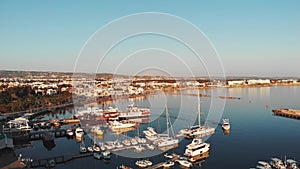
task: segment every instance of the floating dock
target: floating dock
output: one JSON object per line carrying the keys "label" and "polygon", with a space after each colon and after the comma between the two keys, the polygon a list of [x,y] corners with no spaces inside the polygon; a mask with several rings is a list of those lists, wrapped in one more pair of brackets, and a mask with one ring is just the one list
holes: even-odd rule
{"label": "floating dock", "polygon": [[300,110],[291,109],[285,108],[278,108],[280,109],[276,109],[272,110],[273,114],[273,115],[286,117],[289,118],[300,119]]}

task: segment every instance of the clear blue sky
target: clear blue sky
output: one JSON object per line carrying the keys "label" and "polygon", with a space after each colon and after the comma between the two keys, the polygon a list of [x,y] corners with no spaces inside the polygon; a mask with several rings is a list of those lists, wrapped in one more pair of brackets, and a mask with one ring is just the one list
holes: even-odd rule
{"label": "clear blue sky", "polygon": [[247,76],[251,75],[264,76],[300,76],[300,0],[290,0],[286,1],[280,0],[266,1],[256,0],[242,1],[238,0],[234,1],[167,1],[105,1],[47,0],[43,1],[37,0],[0,0],[0,70],[26,70],[59,71],[73,71],[76,59],[81,48],[91,35],[101,27],[113,20],[126,15],[142,12],[161,12],[179,16],[191,22],[204,32],[215,46],[223,62],[226,75],[232,75]]}

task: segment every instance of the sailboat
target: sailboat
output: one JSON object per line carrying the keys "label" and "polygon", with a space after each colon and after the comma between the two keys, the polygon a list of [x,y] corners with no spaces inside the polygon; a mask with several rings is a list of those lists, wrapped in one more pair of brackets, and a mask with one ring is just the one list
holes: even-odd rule
{"label": "sailboat", "polygon": [[[170,146],[177,145],[179,142],[179,140],[174,138],[174,133],[172,127],[170,123],[170,121],[167,105],[166,106],[166,113],[167,129],[167,137],[159,137],[159,138],[156,143],[157,143],[157,146],[160,147]],[[172,130],[173,137],[170,137],[170,128],[171,126],[171,132]]]}
{"label": "sailboat", "polygon": [[178,133],[184,134],[185,137],[190,138],[197,138],[202,137],[213,134],[215,133],[215,129],[207,126],[201,126],[201,122],[200,99],[199,90],[198,92],[198,125],[194,126],[192,126],[188,129],[183,129]]}

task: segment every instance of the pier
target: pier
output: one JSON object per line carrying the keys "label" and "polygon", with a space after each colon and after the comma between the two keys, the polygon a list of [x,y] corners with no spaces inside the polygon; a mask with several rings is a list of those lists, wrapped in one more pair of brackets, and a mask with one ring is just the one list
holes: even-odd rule
{"label": "pier", "polygon": [[55,130],[47,130],[41,131],[29,132],[30,141],[31,140],[38,140],[42,139],[44,133],[49,132],[54,135],[55,138],[64,137],[66,136],[66,129],[57,129]]}
{"label": "pier", "polygon": [[285,108],[278,108],[280,109],[276,109],[272,110],[273,114],[273,115],[285,117],[289,118],[300,119],[300,110],[291,109]]}

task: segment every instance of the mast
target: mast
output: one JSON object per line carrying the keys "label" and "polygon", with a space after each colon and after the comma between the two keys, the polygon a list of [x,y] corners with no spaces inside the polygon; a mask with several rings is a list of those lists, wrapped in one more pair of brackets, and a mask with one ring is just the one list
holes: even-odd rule
{"label": "mast", "polygon": [[167,103],[165,107],[166,109],[166,116],[167,126],[167,130],[168,138],[170,136],[169,127],[169,117],[168,112]]}
{"label": "mast", "polygon": [[201,124],[201,120],[200,122],[201,118],[200,115],[201,117],[200,106],[200,99],[199,88],[198,91],[198,124],[200,128]]}

